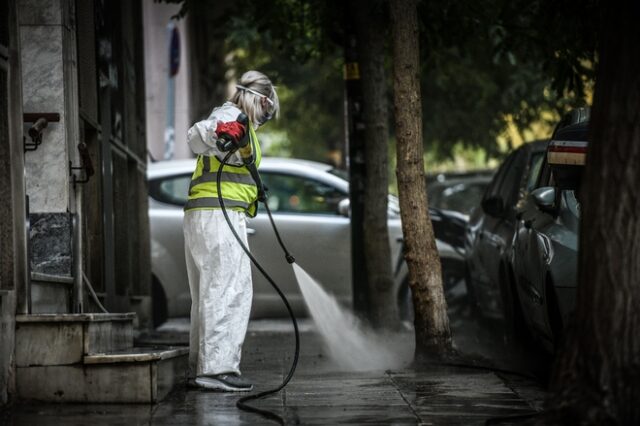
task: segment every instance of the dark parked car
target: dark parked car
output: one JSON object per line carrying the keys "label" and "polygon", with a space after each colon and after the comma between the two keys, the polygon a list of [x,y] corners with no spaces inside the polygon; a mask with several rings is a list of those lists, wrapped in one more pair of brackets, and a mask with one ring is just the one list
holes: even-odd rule
{"label": "dark parked car", "polygon": [[586,156],[588,110],[582,109],[572,114],[572,121],[579,123],[558,126],[549,144],[547,156],[541,170],[536,187],[527,198],[520,211],[513,243],[512,258],[513,270],[508,295],[514,325],[530,333],[549,351],[554,350],[570,315],[575,306],[580,205],[579,189]]}
{"label": "dark parked car", "polygon": [[485,316],[492,318],[500,318],[504,315],[502,307],[500,286],[503,281],[502,276],[506,270],[506,265],[510,260],[510,250],[516,223],[516,206],[534,186],[536,176],[543,159],[547,143],[546,141],[535,141],[521,146],[507,157],[494,176],[482,199],[480,208],[473,210],[467,225],[465,239],[465,251],[467,267],[467,290],[470,302]]}

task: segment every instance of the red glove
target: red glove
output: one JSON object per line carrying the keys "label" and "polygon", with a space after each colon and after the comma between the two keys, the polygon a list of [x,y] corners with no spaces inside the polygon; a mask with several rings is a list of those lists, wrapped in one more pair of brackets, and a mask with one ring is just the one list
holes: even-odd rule
{"label": "red glove", "polygon": [[244,136],[246,131],[245,126],[238,122],[239,121],[235,121],[224,123],[219,121],[217,124],[216,135],[220,138],[224,137],[229,139],[238,144],[242,140]]}

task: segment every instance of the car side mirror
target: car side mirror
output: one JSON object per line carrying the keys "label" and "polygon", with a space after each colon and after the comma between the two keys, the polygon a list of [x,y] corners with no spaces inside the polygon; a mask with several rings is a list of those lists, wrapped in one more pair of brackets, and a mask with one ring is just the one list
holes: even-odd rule
{"label": "car side mirror", "polygon": [[536,205],[541,211],[548,212],[553,212],[555,209],[556,193],[556,189],[553,187],[541,187],[536,189],[531,192],[531,196],[533,200]]}
{"label": "car side mirror", "polygon": [[483,199],[481,205],[484,212],[490,215],[495,217],[499,217],[504,214],[505,210],[504,202],[501,197],[495,196],[490,196],[490,197]]}
{"label": "car side mirror", "polygon": [[343,216],[346,217],[350,217],[350,200],[349,198],[345,198],[338,203],[338,213]]}

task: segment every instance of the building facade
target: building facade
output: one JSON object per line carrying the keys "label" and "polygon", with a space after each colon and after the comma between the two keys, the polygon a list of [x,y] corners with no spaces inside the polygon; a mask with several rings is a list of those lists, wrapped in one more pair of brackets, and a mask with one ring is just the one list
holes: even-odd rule
{"label": "building facade", "polygon": [[41,314],[76,314],[101,311],[101,304],[111,313],[136,312],[138,328],[149,327],[151,318],[149,233],[146,176],[147,152],[146,142],[143,19],[142,0],[0,0],[0,184],[0,372],[0,405],[7,402],[15,386],[14,362],[16,317]]}

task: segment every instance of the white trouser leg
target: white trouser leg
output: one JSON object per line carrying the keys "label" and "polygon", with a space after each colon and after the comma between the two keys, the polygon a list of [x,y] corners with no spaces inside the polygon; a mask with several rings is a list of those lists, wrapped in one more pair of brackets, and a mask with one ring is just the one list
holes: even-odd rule
{"label": "white trouser leg", "polygon": [[197,363],[199,343],[199,289],[200,273],[191,253],[190,244],[191,236],[187,229],[187,219],[185,214],[185,223],[184,227],[185,241],[185,255],[191,299],[190,322],[189,349],[189,361],[188,376],[195,379],[197,372]]}
{"label": "white trouser leg", "polygon": [[[196,375],[211,375],[234,372],[239,373],[242,346],[246,333],[252,301],[252,290],[250,261],[231,232],[220,210],[189,211],[185,215],[184,230],[187,262],[192,300],[190,344],[190,364],[194,357],[193,352],[197,352]],[[245,214],[229,210],[228,214],[234,227],[245,243],[247,242]]]}

